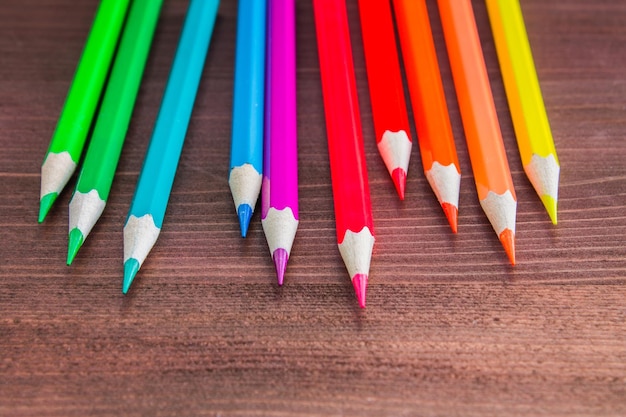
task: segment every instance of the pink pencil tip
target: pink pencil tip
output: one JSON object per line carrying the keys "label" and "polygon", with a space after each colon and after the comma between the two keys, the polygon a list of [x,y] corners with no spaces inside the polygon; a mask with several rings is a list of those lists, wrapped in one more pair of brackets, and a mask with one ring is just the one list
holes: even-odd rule
{"label": "pink pencil tip", "polygon": [[286,250],[282,248],[277,248],[272,255],[273,260],[275,265],[277,275],[278,285],[282,287],[284,280],[284,276],[286,269],[288,261],[289,256]]}
{"label": "pink pencil tip", "polygon": [[368,279],[368,274],[356,274],[352,280],[353,285],[358,301],[360,308],[365,308],[366,304],[366,294]]}
{"label": "pink pencil tip", "polygon": [[458,208],[452,204],[448,203],[442,203],[441,205],[447,218],[453,233],[457,233],[458,215]]}
{"label": "pink pencil tip", "polygon": [[392,179],[400,199],[404,201],[405,194],[405,190],[407,175],[404,169],[400,168],[396,168],[392,173]]}

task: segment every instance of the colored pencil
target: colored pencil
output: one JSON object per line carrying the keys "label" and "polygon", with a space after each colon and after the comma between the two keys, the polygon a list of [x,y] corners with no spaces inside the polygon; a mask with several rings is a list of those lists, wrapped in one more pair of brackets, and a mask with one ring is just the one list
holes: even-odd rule
{"label": "colored pencil", "polygon": [[86,154],[76,188],[69,205],[69,238],[67,264],[70,265],[84,241],[103,212],[107,201],[127,131],[160,12],[163,0],[134,0],[130,8],[111,73],[89,145]]}
{"label": "colored pencil", "polygon": [[517,201],[506,155],[478,33],[470,0],[438,0],[440,15],[456,90],[478,196],[482,207],[508,255],[511,264],[515,264],[515,222]]}
{"label": "colored pencil", "polygon": [[313,0],[322,88],[324,103],[329,155],[335,211],[338,247],[351,279],[360,307],[364,309],[366,302],[366,294],[371,256],[375,239],[359,108],[356,86],[346,7],[344,1],[328,0]]}
{"label": "colored pencil", "polygon": [[263,141],[266,31],[267,4],[265,0],[240,0],[238,4],[235,69],[229,183],[240,225],[242,237],[246,236],[251,218],[261,189],[263,166]]}
{"label": "colored pencil", "polygon": [[49,211],[77,167],[110,66],[127,11],[129,0],[102,0],[100,4],[59,119],[41,168],[40,208],[38,219],[39,223],[43,222]]}
{"label": "colored pencil", "polygon": [[427,8],[425,0],[393,0],[401,43],[406,73],[415,120],[417,136],[425,175],[445,213],[453,233],[457,232],[458,206],[460,183],[460,169],[439,67]]}
{"label": "colored pencil", "polygon": [[124,269],[123,292],[127,292],[135,276],[157,239],[160,232],[191,114],[216,18],[219,0],[192,0],[189,5],[181,35],[157,119],[124,228]]}
{"label": "colored pencil", "polygon": [[495,41],[496,48],[520,154],[524,170],[546,209],[553,224],[557,224],[557,204],[560,167],[538,79],[519,0],[485,0]]}
{"label": "colored pencil", "polygon": [[391,176],[400,199],[404,199],[407,175],[412,145],[406,104],[397,49],[391,9],[388,1],[359,0],[359,6],[361,26],[370,96],[377,144],[379,152]]}
{"label": "colored pencil", "polygon": [[295,36],[295,0],[270,0],[268,8],[268,20],[265,131],[264,164],[262,192],[262,210],[261,217],[262,225],[276,270],[279,285],[283,284],[285,271],[299,222],[298,201],[296,83]]}

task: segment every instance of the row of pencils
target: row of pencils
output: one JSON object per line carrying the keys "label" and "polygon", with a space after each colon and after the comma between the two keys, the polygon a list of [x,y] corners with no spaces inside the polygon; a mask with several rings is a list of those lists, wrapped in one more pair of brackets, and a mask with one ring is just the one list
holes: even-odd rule
{"label": "row of pencils", "polygon": [[[261,195],[261,222],[276,271],[278,284],[282,285],[299,222],[298,203],[295,0],[239,0],[238,9],[229,183],[243,238]],[[133,110],[163,0],[102,0],[42,167],[39,222],[43,220],[76,169],[93,123],[93,131],[69,207],[68,266],[104,210]],[[358,4],[376,142],[400,199],[404,199],[412,143],[398,48],[401,51],[424,173],[453,230],[456,234],[461,173],[425,0],[359,0]],[[313,0],[334,203],[338,247],[350,277],[360,307],[365,307],[369,269],[375,238],[351,44],[345,0]],[[219,7],[219,0],[191,0],[160,108],[124,228],[124,273],[122,291],[126,293],[159,236]],[[470,0],[437,0],[478,197],[511,263],[515,264],[516,197]],[[518,0],[486,0],[500,66],[523,167],[552,220],[556,225],[559,165]]]}

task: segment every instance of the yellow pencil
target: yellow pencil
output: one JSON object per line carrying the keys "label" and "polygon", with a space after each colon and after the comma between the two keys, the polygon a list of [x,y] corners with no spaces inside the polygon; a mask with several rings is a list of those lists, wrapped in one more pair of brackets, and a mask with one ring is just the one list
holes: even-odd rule
{"label": "yellow pencil", "polygon": [[557,224],[557,199],[560,167],[539,84],[520,6],[519,0],[485,0],[493,33],[502,75],[524,170],[548,212],[553,224]]}

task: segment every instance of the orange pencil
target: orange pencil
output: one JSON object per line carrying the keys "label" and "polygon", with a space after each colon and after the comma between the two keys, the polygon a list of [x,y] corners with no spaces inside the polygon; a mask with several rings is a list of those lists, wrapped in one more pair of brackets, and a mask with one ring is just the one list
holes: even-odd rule
{"label": "orange pencil", "polygon": [[393,0],[406,73],[415,120],[417,134],[424,172],[447,217],[453,232],[457,232],[457,223],[460,182],[460,169],[441,78],[425,0]]}
{"label": "orange pencil", "polygon": [[515,264],[515,250],[514,241],[515,235],[516,197],[508,164],[498,120],[470,0],[438,0],[439,10],[463,123],[472,167],[480,203],[506,251],[511,264]]}

